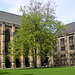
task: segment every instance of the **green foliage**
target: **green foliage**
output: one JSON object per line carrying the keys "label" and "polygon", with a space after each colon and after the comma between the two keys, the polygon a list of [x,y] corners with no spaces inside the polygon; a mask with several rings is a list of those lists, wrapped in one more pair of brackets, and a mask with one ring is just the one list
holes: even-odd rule
{"label": "green foliage", "polygon": [[[53,6],[52,7],[50,2],[49,2],[45,4],[41,3],[42,2],[30,1],[30,4],[27,6],[21,7],[21,10],[23,14],[21,17],[21,22],[20,29],[19,27],[16,33],[15,32],[14,38],[9,46],[9,51],[13,48],[14,53],[13,55],[15,56],[23,54],[24,55],[28,55],[29,50],[31,50],[31,55],[34,55],[34,53],[35,49],[36,51],[38,50],[40,55],[43,56],[47,55],[45,54],[49,52],[49,55],[53,54],[51,53],[54,52],[54,44],[56,43],[57,39],[58,36],[55,34],[59,34],[59,35],[63,32],[60,30],[65,29],[64,25],[59,21],[56,20],[55,17],[56,19],[54,11]],[[38,54],[36,53],[35,53],[36,56]]]}

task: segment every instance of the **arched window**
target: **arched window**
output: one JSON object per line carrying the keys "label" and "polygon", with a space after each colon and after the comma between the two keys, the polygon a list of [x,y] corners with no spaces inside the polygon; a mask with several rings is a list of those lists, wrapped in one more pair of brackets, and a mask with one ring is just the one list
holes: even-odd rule
{"label": "arched window", "polygon": [[5,54],[8,54],[8,49],[7,51],[8,47],[8,44],[10,40],[10,33],[8,28],[5,32]]}
{"label": "arched window", "polygon": [[5,32],[5,42],[9,42],[10,40],[10,33],[8,28]]}

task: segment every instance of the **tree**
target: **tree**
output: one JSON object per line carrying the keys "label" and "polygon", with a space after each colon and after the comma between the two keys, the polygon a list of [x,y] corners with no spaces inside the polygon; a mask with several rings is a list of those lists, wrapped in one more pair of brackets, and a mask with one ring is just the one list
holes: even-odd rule
{"label": "tree", "polygon": [[[19,55],[20,57],[21,53],[24,55],[28,55],[27,51],[28,52],[31,51],[31,56],[32,54],[35,58],[34,57],[35,61],[35,68],[36,66],[36,61],[37,51],[39,52],[39,56],[40,54],[43,58],[49,51],[49,55],[51,55],[54,51],[54,44],[56,43],[57,39],[58,36],[55,34],[58,34],[56,33],[61,34],[61,30],[66,28],[64,26],[62,23],[62,22],[56,20],[56,19],[53,6],[51,6],[51,2],[45,3],[45,4],[40,2],[32,1],[30,1],[30,4],[26,6],[22,7],[21,8],[22,14],[21,18],[21,22],[20,29],[19,27],[16,33],[15,33],[13,41],[10,41],[9,48],[9,50],[10,52],[13,46],[14,51],[13,49],[14,54],[12,55],[16,56]],[[22,53],[21,51],[22,49]]]}

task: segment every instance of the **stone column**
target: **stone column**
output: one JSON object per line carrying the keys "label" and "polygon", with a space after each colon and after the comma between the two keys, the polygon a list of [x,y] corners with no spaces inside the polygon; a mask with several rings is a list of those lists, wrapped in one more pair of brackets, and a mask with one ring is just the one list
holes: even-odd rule
{"label": "stone column", "polygon": [[21,50],[21,68],[25,68],[25,58],[22,51],[24,50]]}
{"label": "stone column", "polygon": [[[11,36],[10,40],[13,40],[13,36],[15,33],[15,24],[12,24],[12,27]],[[14,56],[11,56],[11,68],[15,68],[15,62],[14,59],[15,61]],[[13,47],[11,53],[13,55]]]}
{"label": "stone column", "polygon": [[39,49],[37,47],[37,67],[41,67],[41,58]]}
{"label": "stone column", "polygon": [[25,59],[23,55],[21,55],[21,68],[25,68]]}
{"label": "stone column", "polygon": [[51,57],[51,66],[54,66],[54,62],[53,55]]}
{"label": "stone column", "polygon": [[[75,32],[74,34],[74,60],[75,58]],[[74,61],[74,67],[75,65],[75,59]]]}
{"label": "stone column", "polygon": [[75,32],[74,35],[74,40],[73,38],[74,42],[74,52],[75,50]]}
{"label": "stone column", "polygon": [[61,65],[61,47],[60,38],[58,38],[58,42],[57,49],[57,56],[59,59],[58,58],[59,62],[58,64]]}
{"label": "stone column", "polygon": [[65,37],[65,51],[66,59],[65,63],[66,61],[65,65],[68,65],[68,58],[69,46],[69,39],[67,35]]}
{"label": "stone column", "polygon": [[67,48],[66,46],[67,54],[66,52],[67,60],[67,65],[71,66],[70,65],[70,49],[69,40],[69,36],[67,36]]}
{"label": "stone column", "polygon": [[51,56],[49,56],[49,67],[51,67]]}
{"label": "stone column", "polygon": [[33,68],[34,67],[33,62],[33,56],[31,50],[29,52],[29,55],[30,53],[29,58],[30,68]]}
{"label": "stone column", "polygon": [[1,68],[5,68],[5,23],[2,24],[1,33]]}
{"label": "stone column", "polygon": [[37,67],[41,67],[41,56],[39,55],[37,55]]}
{"label": "stone column", "polygon": [[34,67],[33,62],[33,56],[29,56],[30,62],[29,60],[30,64],[30,67],[33,68]]}

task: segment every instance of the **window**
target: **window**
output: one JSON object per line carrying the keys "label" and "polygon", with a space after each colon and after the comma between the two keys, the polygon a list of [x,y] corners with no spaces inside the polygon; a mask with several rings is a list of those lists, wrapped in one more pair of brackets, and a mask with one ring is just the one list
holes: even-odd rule
{"label": "window", "polygon": [[61,40],[61,45],[65,45],[65,41],[63,37]]}
{"label": "window", "polygon": [[5,32],[5,42],[9,42],[10,40],[10,33],[8,28]]}
{"label": "window", "polygon": [[65,50],[65,46],[62,46],[61,49],[61,51],[64,51]]}
{"label": "window", "polygon": [[73,40],[73,36],[70,36],[69,38],[69,42],[70,44],[74,43]]}
{"label": "window", "polygon": [[57,47],[54,47],[55,53],[57,51]]}
{"label": "window", "polygon": [[70,49],[73,50],[74,49],[74,45],[70,45]]}
{"label": "window", "polygon": [[9,29],[6,29],[5,32],[5,53],[7,56],[8,52],[8,44],[10,40],[10,33]]}
{"label": "window", "polygon": [[61,41],[61,51],[64,51],[65,49],[65,39],[63,38],[59,41]]}
{"label": "window", "polygon": [[69,37],[70,49],[71,50],[75,49],[74,48],[74,38],[75,37],[71,36]]}

